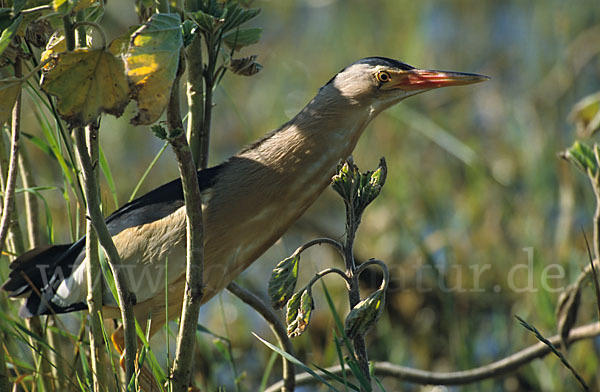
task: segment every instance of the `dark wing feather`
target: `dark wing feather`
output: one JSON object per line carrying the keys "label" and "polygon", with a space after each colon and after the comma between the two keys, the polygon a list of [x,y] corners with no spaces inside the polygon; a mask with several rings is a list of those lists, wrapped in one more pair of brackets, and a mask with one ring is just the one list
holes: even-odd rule
{"label": "dark wing feather", "polygon": [[[11,263],[9,278],[3,285],[2,289],[9,292],[9,296],[14,297],[32,292],[19,313],[24,317],[29,317],[42,314],[62,313],[84,309],[88,306],[84,303],[71,304],[67,307],[59,307],[49,301],[61,282],[72,274],[73,267],[83,256],[85,241],[85,236],[73,244],[45,246],[33,249],[19,257]],[[184,205],[184,200],[181,180],[177,179],[161,186],[134,200],[124,205],[106,219],[109,231],[113,236],[128,228],[143,225],[165,217]],[[211,188],[217,180],[218,175],[226,163],[197,172],[200,191]],[[36,287],[32,291],[31,283]],[[38,294],[42,293],[42,299]]]}

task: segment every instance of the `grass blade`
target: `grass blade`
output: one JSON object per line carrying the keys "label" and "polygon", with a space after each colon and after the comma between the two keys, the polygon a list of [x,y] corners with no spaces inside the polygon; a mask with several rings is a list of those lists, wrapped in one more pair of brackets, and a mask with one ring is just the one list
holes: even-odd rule
{"label": "grass blade", "polygon": [[163,153],[169,144],[168,140],[164,144],[151,162],[146,170],[136,185],[128,201],[130,202],[131,201],[135,198],[138,191],[142,184],[145,180],[151,170],[155,165],[160,157]]}
{"label": "grass blade", "polygon": [[322,377],[319,375],[309,367],[295,357],[286,352],[282,350],[278,347],[274,345],[263,339],[255,333],[252,333],[256,338],[272,350],[284,357],[289,361],[293,363],[298,366],[328,387],[332,391],[336,392],[336,389]]}
{"label": "grass blade", "polygon": [[115,209],[118,209],[119,207],[118,199],[114,179],[107,160],[103,150],[99,144],[99,161],[100,167],[104,176],[106,180],[115,205]]}
{"label": "grass blade", "polygon": [[532,332],[536,337],[540,341],[550,348],[550,349],[572,373],[582,386],[584,390],[588,391],[589,388],[581,376],[577,372],[570,364],[564,356],[550,341],[543,337],[543,336],[534,326],[529,324],[523,319],[518,316],[515,316],[523,327]]}

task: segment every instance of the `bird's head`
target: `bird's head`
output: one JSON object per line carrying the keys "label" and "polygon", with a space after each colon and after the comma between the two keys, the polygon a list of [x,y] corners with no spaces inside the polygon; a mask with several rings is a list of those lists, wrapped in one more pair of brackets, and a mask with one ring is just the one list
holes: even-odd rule
{"label": "bird's head", "polygon": [[476,74],[459,72],[428,70],[419,69],[396,60],[382,57],[369,57],[357,61],[340,71],[325,87],[336,89],[336,93],[355,103],[372,107],[377,113],[406,98],[432,89],[449,86],[455,86],[471,84],[486,81],[488,77]]}

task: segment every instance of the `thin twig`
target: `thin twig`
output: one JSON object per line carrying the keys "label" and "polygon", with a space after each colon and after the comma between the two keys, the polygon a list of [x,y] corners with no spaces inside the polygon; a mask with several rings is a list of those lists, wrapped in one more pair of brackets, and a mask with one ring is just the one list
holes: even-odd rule
{"label": "thin twig", "polygon": [[[290,339],[287,335],[286,328],[272,308],[266,305],[258,296],[236,284],[235,282],[231,282],[227,287],[228,290],[259,313],[269,325],[276,337],[279,345],[281,349],[295,356],[294,349]],[[282,357],[283,365],[283,383],[281,389],[282,392],[289,392],[294,390],[295,386],[295,372],[294,365],[287,360],[286,358]]]}
{"label": "thin twig", "polygon": [[319,238],[309,241],[298,248],[294,253],[294,255],[299,254],[311,247],[316,245],[320,245],[324,244],[329,245],[336,249],[343,258],[345,256],[344,249],[343,245],[339,242],[330,238],[322,237],[324,238]]}
{"label": "thin twig", "polygon": [[190,45],[185,49],[187,66],[187,97],[188,105],[187,136],[195,163],[199,169],[203,169],[200,161],[207,162],[207,159],[201,159],[200,141],[204,119],[204,92],[202,48],[202,39],[200,34],[195,34]]}
{"label": "thin twig", "polygon": [[90,219],[102,247],[107,256],[111,270],[115,279],[115,285],[118,293],[119,305],[123,322],[125,345],[126,384],[130,381],[135,372],[135,357],[137,350],[137,339],[133,309],[136,302],[136,295],[129,290],[123,267],[119,268],[121,264],[119,253],[106,226],[100,207],[98,185],[94,172],[94,166],[88,154],[85,133],[81,127],[74,130],[77,151],[84,181],[84,189],[87,202],[87,215]]}
{"label": "thin twig", "polygon": [[[34,194],[30,192],[24,192],[24,205],[29,246],[31,248],[33,248],[41,245],[45,242],[43,238],[43,232],[40,228],[39,218],[40,214],[39,209],[38,197]],[[28,157],[25,149],[22,149],[19,158],[19,166],[22,185],[24,189],[30,189],[36,186]]]}
{"label": "thin twig", "polygon": [[[4,248],[5,243],[11,222],[12,216],[12,211],[14,207],[14,198],[16,183],[18,163],[20,132],[21,93],[20,91],[13,107],[11,126],[11,147],[9,167],[4,196],[2,212],[2,216],[0,222],[0,254]],[[20,59],[17,57],[15,68],[20,67]]]}
{"label": "thin twig", "polygon": [[383,261],[376,259],[370,259],[360,264],[356,271],[356,275],[360,275],[366,268],[370,266],[375,265],[379,266],[383,273],[383,278],[380,289],[386,290],[388,286],[389,280],[389,270],[387,266]]}
{"label": "thin twig", "polygon": [[186,283],[184,299],[180,322],[176,351],[171,379],[172,390],[176,392],[187,391],[192,371],[192,361],[195,343],[196,327],[203,295],[203,261],[204,255],[202,205],[196,167],[184,132],[180,109],[179,96],[180,89],[179,84],[185,65],[182,53],[180,53],[179,68],[178,73],[173,85],[169,102],[167,109],[168,139],[172,146],[177,160],[181,178],[186,209],[187,252]]}
{"label": "thin twig", "polygon": [[[115,282],[123,324],[125,345],[126,385],[131,380],[135,372],[135,357],[137,350],[137,339],[133,307],[137,301],[135,294],[128,289],[127,281],[122,268],[119,254],[106,225],[100,206],[98,181],[94,173],[94,164],[89,156],[85,133],[83,128],[78,128],[73,131],[75,135],[76,148],[82,174],[86,202],[87,215],[91,221],[100,243],[107,257]],[[67,51],[73,51],[75,47],[75,35],[72,21],[69,15],[64,15],[63,22]],[[92,139],[93,144],[99,143],[97,139]],[[93,149],[98,147],[89,147]]]}
{"label": "thin twig", "polygon": [[[534,360],[545,356],[551,352],[550,348],[543,343],[539,342],[523,350],[490,364],[468,370],[452,372],[433,372],[396,365],[388,362],[377,362],[373,364],[375,376],[392,377],[407,382],[425,385],[463,385],[505,375]],[[600,336],[600,323],[592,323],[573,329],[569,337],[569,343]],[[319,382],[309,374],[303,373],[296,376],[296,386],[309,385]],[[561,347],[561,336],[557,334],[548,339],[554,346]],[[342,367],[338,365],[325,369],[331,373],[337,375],[342,375]],[[273,392],[281,388],[281,381],[268,387],[264,392]],[[329,380],[329,375],[316,371],[321,376]]]}
{"label": "thin twig", "polygon": [[306,289],[311,290],[313,285],[321,278],[331,273],[334,273],[340,276],[345,280],[347,284],[350,284],[351,280],[351,279],[347,277],[345,273],[341,270],[336,268],[328,268],[323,270],[316,273],[307,284],[305,287]]}
{"label": "thin twig", "polygon": [[[92,370],[93,388],[94,392],[100,392],[103,387],[107,386],[106,373],[105,371],[107,362],[104,354],[102,326],[102,295],[101,272],[100,261],[98,255],[98,239],[93,227],[92,223],[88,220],[86,224],[86,259],[88,263],[87,268],[87,297],[88,309],[90,316],[90,333],[89,331]],[[98,134],[98,126],[96,124],[86,127],[86,134],[88,149],[88,153],[94,163],[98,158],[98,144],[96,141]],[[96,181],[98,181],[98,173],[95,169],[93,175]]]}
{"label": "thin twig", "polygon": [[[12,134],[11,139],[11,151],[4,195],[2,214],[0,222],[0,252],[1,254],[10,228],[12,211],[14,207],[14,199],[18,162],[20,127],[21,92],[20,91],[14,104],[12,113],[11,130]],[[0,390],[5,391],[9,391],[8,382],[8,375],[6,365],[4,359],[4,353],[0,353],[3,358],[0,362]],[[21,61],[18,57],[15,64],[15,74],[20,74]]]}

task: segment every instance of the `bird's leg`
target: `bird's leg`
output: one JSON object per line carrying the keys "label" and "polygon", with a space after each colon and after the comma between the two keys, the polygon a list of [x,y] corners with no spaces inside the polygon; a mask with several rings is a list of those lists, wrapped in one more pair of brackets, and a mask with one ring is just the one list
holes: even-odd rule
{"label": "bird's leg", "polygon": [[[139,372],[139,384],[142,391],[150,392],[151,391],[159,391],[160,389],[150,369],[145,365],[140,369],[138,368],[140,351],[138,350],[135,361],[137,375]],[[116,350],[120,356],[119,362],[122,369],[125,370],[124,330],[121,324],[111,335],[111,340]],[[141,340],[138,339],[138,343],[137,347],[143,347]]]}

